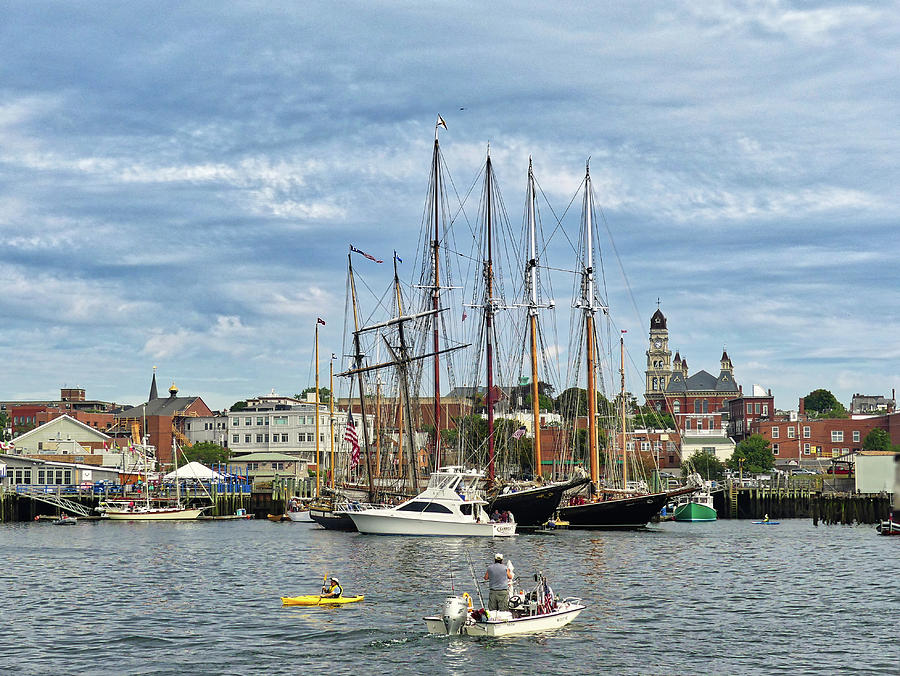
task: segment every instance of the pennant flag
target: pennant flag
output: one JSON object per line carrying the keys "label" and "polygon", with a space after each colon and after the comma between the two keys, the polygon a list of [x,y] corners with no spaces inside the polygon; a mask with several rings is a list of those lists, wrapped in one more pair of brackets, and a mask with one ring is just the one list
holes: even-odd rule
{"label": "pennant flag", "polygon": [[358,249],[351,245],[350,246],[351,252],[355,252],[360,254],[366,258],[374,262],[379,263],[383,263],[383,260],[376,259],[375,257],[363,251]]}
{"label": "pennant flag", "polygon": [[524,425],[520,427],[513,433],[512,437],[517,440],[524,436],[526,432],[526,428]]}
{"label": "pennant flag", "polygon": [[321,318],[317,318],[317,324],[326,325],[326,321]]}
{"label": "pennant flag", "polygon": [[464,309],[462,316],[462,320],[463,322],[465,321],[467,317],[467,314]]}
{"label": "pennant flag", "polygon": [[436,127],[443,127],[446,131],[447,127],[446,123],[440,114],[438,114],[438,118],[437,120]]}
{"label": "pennant flag", "polygon": [[351,444],[350,469],[354,468],[359,464],[360,452],[360,447],[358,437],[354,423],[352,412],[348,412],[348,420],[343,439]]}
{"label": "pennant flag", "polygon": [[401,263],[403,262],[401,257],[398,255],[396,251],[394,253],[394,257],[397,261],[397,262]]}

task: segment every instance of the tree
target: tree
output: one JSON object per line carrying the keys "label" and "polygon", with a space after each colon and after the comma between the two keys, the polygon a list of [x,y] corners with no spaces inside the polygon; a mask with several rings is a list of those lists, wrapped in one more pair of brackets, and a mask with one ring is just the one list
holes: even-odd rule
{"label": "tree", "polygon": [[867,434],[863,441],[862,450],[890,450],[892,447],[890,435],[887,431],[881,428],[875,428]]}
{"label": "tree", "polygon": [[180,466],[188,462],[195,461],[207,465],[215,463],[224,463],[232,456],[229,450],[213,442],[198,442],[191,446],[188,446],[182,449],[183,455],[182,461],[176,462],[176,466]]}
{"label": "tree", "polygon": [[[817,414],[821,417],[846,417],[846,411],[830,391],[820,388],[809,393],[804,399],[804,407],[807,412],[812,412]],[[838,413],[843,411],[845,415],[827,415],[833,412]]]}
{"label": "tree", "polygon": [[[751,473],[759,473],[771,470],[774,466],[774,456],[771,450],[769,441],[764,437],[758,434],[754,434],[738,444],[727,464],[732,470],[742,470]],[[743,467],[741,467],[741,459],[743,459]]]}
{"label": "tree", "polygon": [[[320,403],[329,403],[331,400],[331,391],[327,388],[321,387],[319,390],[319,399]],[[294,398],[305,400],[307,394],[315,393],[316,389],[313,385],[304,389],[300,394],[296,394]]]}
{"label": "tree", "polygon": [[8,435],[7,430],[11,429],[11,421],[8,414],[5,412],[0,412],[0,441],[6,441]]}
{"label": "tree", "polygon": [[[555,408],[554,400],[550,397],[545,395],[539,394],[538,398],[540,410],[545,411],[553,411]],[[526,410],[531,410],[532,406],[532,396],[529,394],[524,398],[523,405]]]}
{"label": "tree", "polygon": [[239,411],[247,408],[247,401],[237,401],[230,407],[230,411]]}
{"label": "tree", "polygon": [[688,458],[686,465],[702,476],[706,480],[719,480],[723,478],[725,473],[725,464],[718,460],[715,455],[704,451],[697,451]]}
{"label": "tree", "polygon": [[565,419],[572,419],[576,417],[585,416],[587,413],[587,395],[586,390],[576,387],[572,387],[563,391],[556,399],[556,409]]}

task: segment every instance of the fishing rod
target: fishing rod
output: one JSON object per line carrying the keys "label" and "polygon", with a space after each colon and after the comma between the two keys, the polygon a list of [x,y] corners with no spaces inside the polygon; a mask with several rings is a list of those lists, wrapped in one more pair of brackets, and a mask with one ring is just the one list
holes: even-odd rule
{"label": "fishing rod", "polygon": [[486,608],[484,601],[474,569],[468,550],[466,554],[476,591],[479,597],[480,602],[482,608]]}

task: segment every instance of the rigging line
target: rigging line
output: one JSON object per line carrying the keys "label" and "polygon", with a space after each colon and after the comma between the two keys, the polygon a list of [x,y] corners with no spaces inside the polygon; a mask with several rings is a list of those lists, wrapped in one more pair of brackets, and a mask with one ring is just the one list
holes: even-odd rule
{"label": "rigging line", "polygon": [[626,288],[637,318],[639,323],[641,322],[641,314],[637,306],[630,283],[627,276],[610,228],[606,218],[605,213],[602,207],[598,205],[598,210],[608,234],[610,241],[612,247],[621,271]]}
{"label": "rigging line", "polygon": [[[561,228],[562,224],[562,220],[566,215],[578,196],[584,183],[585,179],[582,179],[563,213],[561,217],[557,217],[552,205],[541,187],[539,182],[535,178],[535,182],[541,195],[547,204],[557,223],[549,238],[545,239],[544,243],[544,247],[541,251],[539,257],[543,256],[550,244],[557,230]],[[562,232],[571,249],[577,253],[577,248],[572,242],[564,228]]]}

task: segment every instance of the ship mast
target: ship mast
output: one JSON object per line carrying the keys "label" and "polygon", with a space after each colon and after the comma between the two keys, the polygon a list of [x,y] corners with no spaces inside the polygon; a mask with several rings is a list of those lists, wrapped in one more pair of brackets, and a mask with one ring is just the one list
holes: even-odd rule
{"label": "ship mast", "polygon": [[[398,468],[402,467],[403,443],[403,430],[404,420],[408,428],[407,434],[409,446],[408,458],[410,487],[414,495],[419,493],[418,488],[415,445],[415,439],[409,392],[408,373],[409,356],[404,331],[404,322],[398,322],[399,355],[393,355],[397,363],[400,382],[400,391],[402,399],[398,423]],[[397,256],[395,251],[394,256],[394,281],[397,299],[398,319],[403,316],[402,299],[399,278],[397,270]],[[388,349],[393,352],[389,343]]]}
{"label": "ship mast", "polygon": [[360,403],[361,427],[362,425],[367,468],[369,495],[369,500],[374,502],[374,488],[369,436],[366,420],[365,393],[363,375],[363,357],[360,341],[358,311],[356,299],[356,292],[352,266],[352,254],[348,254],[348,265],[354,327],[354,358],[358,379]]}
{"label": "ship mast", "polygon": [[596,490],[599,480],[599,461],[597,439],[595,364],[595,356],[594,315],[598,309],[604,309],[597,305],[594,290],[593,247],[593,229],[592,218],[593,206],[589,164],[586,164],[585,191],[583,206],[584,252],[585,259],[582,273],[582,296],[578,304],[584,313],[585,319],[585,334],[587,361],[588,451],[592,487]]}
{"label": "ship mast", "polygon": [[494,412],[493,407],[493,317],[494,313],[493,282],[492,231],[492,167],[490,155],[488,150],[485,179],[486,241],[486,253],[487,257],[484,266],[484,271],[486,283],[486,295],[484,304],[485,322],[486,367],[487,390],[485,400],[487,411],[488,433],[488,455],[489,459],[488,478],[491,482],[495,476]]}
{"label": "ship mast", "polygon": [[623,476],[622,483],[623,490],[627,490],[628,474],[627,454],[626,433],[625,377],[624,362],[624,336],[625,330],[622,330],[620,337],[620,361],[621,391],[620,395],[621,401],[621,423],[622,433],[621,442],[623,467],[622,472]]}
{"label": "ship mast", "polygon": [[319,393],[319,360],[318,331],[319,321],[317,317],[315,328],[314,338],[315,346],[314,350],[315,368],[315,451],[316,473],[316,498],[320,498],[320,455],[319,410],[320,406]]}
{"label": "ship mast", "polygon": [[[433,238],[432,242],[433,256],[433,272],[432,309],[437,313],[440,307],[439,247],[440,237],[439,218],[440,174],[438,129],[442,126],[447,128],[439,114],[435,129],[435,134],[432,167]],[[433,393],[433,416],[435,432],[434,443],[434,461],[436,470],[441,464],[441,444],[440,435],[441,425],[440,402],[440,364],[439,315],[435,314],[433,318],[433,350],[434,354],[433,367],[434,388]]]}
{"label": "ship mast", "polygon": [[537,251],[535,213],[535,198],[532,160],[529,156],[527,199],[527,205],[529,236],[529,259],[526,264],[525,273],[525,281],[528,294],[528,309],[531,351],[532,406],[533,424],[534,471],[537,477],[541,477],[541,452],[540,409],[538,379],[537,336],[537,311],[538,307],[537,288]]}

